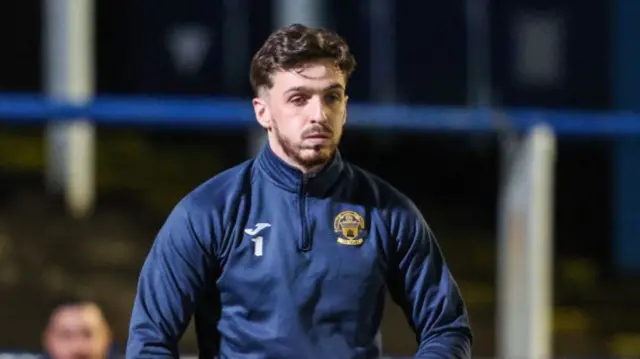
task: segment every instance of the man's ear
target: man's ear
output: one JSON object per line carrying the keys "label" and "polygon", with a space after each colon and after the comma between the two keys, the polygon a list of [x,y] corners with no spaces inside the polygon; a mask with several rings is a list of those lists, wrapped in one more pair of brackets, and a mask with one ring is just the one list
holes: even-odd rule
{"label": "man's ear", "polygon": [[50,347],[50,337],[51,327],[50,329],[51,324],[49,323],[42,334],[41,335],[41,344],[45,351],[49,351]]}
{"label": "man's ear", "polygon": [[271,117],[269,113],[268,107],[264,99],[260,97],[255,97],[252,101],[253,106],[256,119],[260,126],[268,130],[271,128]]}
{"label": "man's ear", "polygon": [[346,124],[347,119],[348,107],[347,108],[349,97],[347,96],[345,96],[345,101],[344,99],[345,105],[345,109],[343,121],[343,125]]}

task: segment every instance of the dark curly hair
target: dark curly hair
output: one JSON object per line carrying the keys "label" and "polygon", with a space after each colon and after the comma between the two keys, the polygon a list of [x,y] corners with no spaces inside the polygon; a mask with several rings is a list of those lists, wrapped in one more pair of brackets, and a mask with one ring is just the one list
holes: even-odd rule
{"label": "dark curly hair", "polygon": [[272,33],[252,59],[250,71],[250,82],[255,95],[263,88],[269,88],[273,87],[272,76],[275,71],[282,70],[290,70],[308,62],[324,59],[330,59],[343,73],[348,79],[356,67],[356,62],[345,40],[335,32],[320,28],[312,28],[299,24],[294,24],[287,27],[282,28]]}

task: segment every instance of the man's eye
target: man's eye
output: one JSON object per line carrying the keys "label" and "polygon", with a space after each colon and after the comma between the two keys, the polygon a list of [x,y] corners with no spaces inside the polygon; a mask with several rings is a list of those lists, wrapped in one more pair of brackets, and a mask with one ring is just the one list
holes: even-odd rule
{"label": "man's eye", "polygon": [[296,105],[301,106],[299,105],[304,105],[306,102],[306,98],[302,96],[295,96],[290,99],[290,102]]}
{"label": "man's eye", "polygon": [[330,94],[326,96],[326,99],[327,103],[333,103],[338,102],[341,100],[341,96],[338,94]]}

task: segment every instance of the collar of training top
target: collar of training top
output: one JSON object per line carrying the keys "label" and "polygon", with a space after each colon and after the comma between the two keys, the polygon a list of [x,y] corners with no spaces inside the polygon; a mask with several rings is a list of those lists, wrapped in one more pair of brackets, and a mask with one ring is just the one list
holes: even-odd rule
{"label": "collar of training top", "polygon": [[273,182],[279,187],[291,192],[304,192],[308,194],[320,196],[326,194],[339,178],[345,165],[339,152],[337,152],[330,162],[320,171],[316,173],[306,175],[298,169],[289,165],[276,155],[267,144],[258,156],[256,160],[259,167],[266,175]]}

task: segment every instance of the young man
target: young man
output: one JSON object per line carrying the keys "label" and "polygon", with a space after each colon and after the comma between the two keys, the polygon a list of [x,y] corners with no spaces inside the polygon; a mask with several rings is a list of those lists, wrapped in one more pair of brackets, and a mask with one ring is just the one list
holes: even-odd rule
{"label": "young man", "polygon": [[419,342],[418,358],[470,358],[471,333],[464,303],[429,227],[411,201],[384,181],[344,161],[337,149],[347,117],[345,88],[356,63],[345,42],[335,33],[294,24],[272,34],[253,58],[250,77],[256,95],[253,102],[256,118],[268,135],[268,144],[257,157],[210,179],[184,198],[172,212],[157,237],[141,272],[131,322],[126,358],[178,358],[178,343],[191,318],[195,318],[200,358],[305,359],[379,358],[381,354],[376,339],[384,306],[385,290],[389,288],[395,301],[404,309]]}

